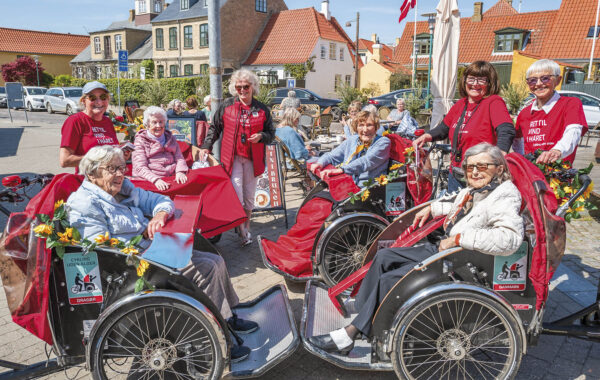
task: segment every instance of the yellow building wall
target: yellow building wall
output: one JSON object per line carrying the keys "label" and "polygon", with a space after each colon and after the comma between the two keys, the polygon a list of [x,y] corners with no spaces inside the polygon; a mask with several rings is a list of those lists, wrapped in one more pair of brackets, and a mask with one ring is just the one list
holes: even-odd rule
{"label": "yellow building wall", "polygon": [[[532,58],[521,54],[517,51],[513,51],[513,57],[512,66],[510,82],[512,84],[525,84],[526,72],[531,65],[539,59],[535,58]],[[561,75],[564,78],[566,67],[559,64]],[[560,91],[562,83],[561,83],[555,88]]]}
{"label": "yellow building wall", "polygon": [[359,76],[359,88],[362,89],[368,87],[370,83],[375,83],[379,88],[379,95],[384,94],[390,91],[390,79],[391,72],[383,67],[375,61],[371,60],[360,69]]}
{"label": "yellow building wall", "polygon": [[[39,63],[44,69],[44,71],[54,76],[64,74],[71,75],[72,73],[69,63],[75,56],[69,55],[51,55],[37,54],[39,57]],[[17,56],[28,55],[23,53],[4,52],[0,52],[0,65],[17,60]],[[4,85],[4,81],[0,74],[0,85]]]}

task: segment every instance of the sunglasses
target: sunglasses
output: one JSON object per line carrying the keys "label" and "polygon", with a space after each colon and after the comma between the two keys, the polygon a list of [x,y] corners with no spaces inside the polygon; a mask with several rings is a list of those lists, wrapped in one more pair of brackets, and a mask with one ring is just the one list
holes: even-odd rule
{"label": "sunglasses", "polygon": [[532,77],[526,78],[526,83],[530,86],[534,86],[538,83],[538,79],[544,85],[548,84],[555,75],[544,75],[540,77]]}
{"label": "sunglasses", "polygon": [[493,166],[497,166],[497,164],[491,163],[479,163],[475,164],[467,164],[466,167],[466,171],[469,172],[473,172],[476,167],[479,172],[486,171],[490,165]]}
{"label": "sunglasses", "polygon": [[251,86],[250,85],[246,85],[240,86],[236,85],[235,88],[237,92],[241,92],[242,89],[246,91],[250,89]]}
{"label": "sunglasses", "polygon": [[468,76],[466,79],[466,83],[472,85],[477,84],[484,85],[488,83],[488,79],[484,77],[474,77]]}
{"label": "sunglasses", "polygon": [[119,165],[117,166],[113,165],[109,165],[105,167],[100,167],[106,170],[111,174],[115,174],[118,170],[119,171],[124,175],[127,169],[126,165]]}
{"label": "sunglasses", "polygon": [[98,97],[94,95],[87,95],[87,98],[91,101],[93,102],[97,100],[97,98],[100,98],[100,100],[105,101],[109,98],[109,95],[107,94],[102,94]]}

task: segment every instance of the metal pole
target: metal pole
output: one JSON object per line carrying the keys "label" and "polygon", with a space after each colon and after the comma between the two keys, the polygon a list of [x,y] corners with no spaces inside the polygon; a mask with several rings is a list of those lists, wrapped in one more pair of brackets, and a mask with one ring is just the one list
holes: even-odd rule
{"label": "metal pole", "polygon": [[36,59],[36,72],[37,80],[37,84],[38,88],[40,85],[39,78],[39,74],[38,63]]}
{"label": "metal pole", "polygon": [[[220,0],[208,0],[208,14],[209,36],[209,63],[210,83],[211,109],[213,116],[223,99],[222,86],[222,73],[221,42],[220,11]],[[220,139],[213,145],[213,155],[220,159]]]}
{"label": "metal pole", "polygon": [[[429,56],[428,73],[427,88],[428,92],[427,95],[428,95],[432,92],[430,90],[431,80],[432,57],[433,37],[433,31],[431,27],[430,28],[430,37]],[[429,109],[430,107],[430,97],[428,96],[427,99],[426,108]]]}
{"label": "metal pole", "polygon": [[596,15],[595,22],[594,33],[592,47],[590,55],[590,58],[588,70],[588,80],[592,79],[591,78],[593,59],[596,41],[597,39],[598,26],[598,22],[600,10],[600,0],[598,0]]}
{"label": "metal pole", "polygon": [[356,44],[355,71],[355,88],[358,89],[359,87],[359,12],[357,12],[356,19]]}
{"label": "metal pole", "polygon": [[117,90],[118,100],[118,112],[121,113],[121,107],[120,90],[120,72],[117,66],[117,74],[118,86]]}
{"label": "metal pole", "polygon": [[417,23],[417,17],[418,11],[417,13],[418,0],[415,4],[414,13],[414,21],[413,42],[413,52],[412,73],[412,88],[415,88],[416,77],[417,55],[417,43],[416,39]]}

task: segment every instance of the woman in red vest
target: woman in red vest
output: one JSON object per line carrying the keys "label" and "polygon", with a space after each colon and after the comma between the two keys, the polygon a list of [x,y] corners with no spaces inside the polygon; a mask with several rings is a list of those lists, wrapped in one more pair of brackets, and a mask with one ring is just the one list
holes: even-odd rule
{"label": "woman in red vest", "polygon": [[573,163],[579,141],[588,129],[581,100],[574,97],[560,96],[555,90],[556,86],[561,83],[560,67],[556,62],[545,59],[535,62],[527,69],[526,80],[530,90],[535,96],[535,100],[519,113],[516,124],[517,135],[513,145],[513,151],[520,153],[532,153],[539,149],[544,151],[537,159],[537,163],[550,163],[562,158]]}
{"label": "woman in red vest", "polygon": [[254,203],[257,177],[263,174],[265,167],[265,144],[271,143],[275,135],[270,112],[267,106],[253,98],[253,94],[259,92],[259,82],[257,77],[252,71],[241,69],[233,73],[230,81],[229,90],[233,97],[224,100],[215,111],[213,122],[201,147],[201,155],[208,154],[219,137],[223,133],[221,148],[221,161],[226,171],[230,176],[239,199],[249,219],[239,228],[243,246],[250,244],[252,240],[250,230],[250,219]]}
{"label": "woman in red vest", "polygon": [[449,138],[452,145],[451,164],[451,170],[453,175],[449,176],[448,191],[453,192],[464,186],[456,178],[460,177],[465,178],[461,168],[464,152],[474,145],[484,142],[497,146],[506,153],[510,150],[515,134],[515,129],[511,118],[504,101],[498,94],[500,90],[500,84],[497,73],[492,64],[485,61],[476,61],[469,65],[465,70],[462,77],[458,83],[459,92],[462,98],[453,105],[440,124],[414,141],[415,148],[420,147],[427,142],[443,140]]}

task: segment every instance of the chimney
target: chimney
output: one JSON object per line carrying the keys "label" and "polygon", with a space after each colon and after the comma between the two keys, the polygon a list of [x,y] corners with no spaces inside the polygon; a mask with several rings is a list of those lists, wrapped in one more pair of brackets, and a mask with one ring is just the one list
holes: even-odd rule
{"label": "chimney", "polygon": [[170,4],[165,0],[163,4],[163,10],[166,10],[167,8]]}
{"label": "chimney", "polygon": [[133,22],[135,19],[135,11],[136,10],[132,9],[130,10],[129,11],[129,22]]}
{"label": "chimney", "polygon": [[373,33],[371,36],[371,40],[373,43],[377,43],[377,34]]}
{"label": "chimney", "polygon": [[512,8],[512,4],[513,0],[505,0]]}
{"label": "chimney", "polygon": [[395,46],[399,46],[400,44],[400,38],[398,37],[396,37],[395,42]]}
{"label": "chimney", "polygon": [[471,19],[474,22],[480,22],[482,19],[482,14],[483,2],[475,2],[474,5],[474,11],[473,15]]}
{"label": "chimney", "polygon": [[373,44],[372,46],[373,52],[372,59],[376,61],[377,62],[382,63],[382,45],[380,44]]}
{"label": "chimney", "polygon": [[323,0],[321,4],[321,12],[329,22],[330,18],[331,20],[331,14],[329,8],[329,0]]}

